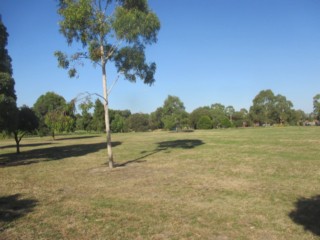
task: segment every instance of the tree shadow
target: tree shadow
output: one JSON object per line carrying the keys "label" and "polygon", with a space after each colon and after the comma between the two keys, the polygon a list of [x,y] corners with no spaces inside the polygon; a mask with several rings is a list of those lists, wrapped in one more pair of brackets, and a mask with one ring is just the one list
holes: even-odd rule
{"label": "tree shadow", "polygon": [[123,163],[116,164],[115,166],[118,167],[123,167],[129,164],[136,163],[141,163],[146,162],[146,160],[142,160],[161,151],[163,151],[171,149],[178,148],[188,150],[186,149],[191,149],[204,144],[204,142],[200,140],[196,139],[186,139],[182,140],[178,140],[168,141],[158,142],[157,144],[157,148],[150,152],[146,151],[142,151],[141,154],[145,154],[135,159],[127,161]]}
{"label": "tree shadow", "polygon": [[100,135],[95,136],[89,135],[91,136],[82,136],[66,137],[61,137],[57,136],[55,139],[55,141],[71,140],[83,139],[87,139],[92,138],[100,137]]}
{"label": "tree shadow", "polygon": [[0,232],[4,230],[5,227],[4,224],[13,221],[33,211],[33,210],[39,202],[35,199],[23,199],[21,194],[17,194],[13,195],[0,197]]}
{"label": "tree shadow", "polygon": [[298,199],[295,203],[295,209],[289,213],[289,217],[297,224],[302,225],[306,231],[310,231],[311,232],[315,235],[320,236],[320,195],[319,195],[308,198],[302,198]]}
{"label": "tree shadow", "polygon": [[[0,167],[9,167],[14,166],[27,165],[36,163],[41,162],[57,160],[61,160],[66,158],[73,157],[83,156],[106,148],[106,142],[101,143],[85,144],[70,145],[64,146],[56,146],[38,149],[34,149],[27,151],[25,151],[19,154],[13,153],[4,154],[0,155]],[[121,144],[121,142],[113,142],[111,146],[115,147]]]}
{"label": "tree shadow", "polygon": [[[47,142],[45,143],[41,143],[25,144],[20,144],[21,149],[23,147],[35,147],[47,145],[54,144],[51,142]],[[0,149],[15,148],[16,148],[16,144],[10,144],[12,145],[0,146]]]}
{"label": "tree shadow", "polygon": [[204,144],[204,142],[200,140],[196,139],[183,139],[185,140],[181,140],[165,141],[156,143],[158,144],[158,145],[157,149],[162,150],[166,150],[172,148],[190,149],[197,147]]}

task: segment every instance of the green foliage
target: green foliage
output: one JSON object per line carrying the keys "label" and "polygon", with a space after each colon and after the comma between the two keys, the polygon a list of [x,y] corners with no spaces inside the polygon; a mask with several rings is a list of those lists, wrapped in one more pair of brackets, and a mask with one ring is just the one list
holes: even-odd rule
{"label": "green foliage", "polygon": [[0,72],[0,110],[1,108],[0,115],[0,132],[3,131],[9,133],[13,131],[16,127],[17,110],[16,103],[16,97],[14,87],[14,83],[15,85],[13,78],[8,73]]}
{"label": "green foliage", "polygon": [[82,110],[81,115],[78,115],[76,121],[76,128],[79,130],[89,131],[92,130],[92,124],[93,118],[90,112],[89,112],[90,110],[93,106],[93,104],[90,99],[88,99],[80,104],[79,103],[79,108]]}
{"label": "green foliage", "polygon": [[63,111],[58,111],[51,111],[46,114],[44,119],[45,123],[51,130],[53,138],[55,137],[55,133],[58,132],[70,132],[74,130],[75,123],[75,119],[71,116],[65,115]]}
{"label": "green foliage", "polygon": [[314,96],[313,101],[313,107],[315,116],[319,121],[320,119],[320,94],[316,94],[318,95]]}
{"label": "green foliage", "polygon": [[64,109],[64,108],[66,105],[66,100],[61,96],[53,92],[48,92],[43,95],[40,96],[36,101],[33,107],[34,110],[37,115],[40,119],[43,119],[48,112],[57,110],[58,109]]}
{"label": "green foliage", "polygon": [[111,123],[111,131],[114,132],[125,132],[126,128],[126,118],[125,118],[118,113],[117,112],[112,122]]}
{"label": "green foliage", "polygon": [[75,130],[75,118],[74,114],[75,108],[74,102],[66,103],[65,99],[61,96],[53,92],[48,92],[45,94],[40,96],[37,100],[33,107],[34,110],[39,119],[39,133],[44,134],[50,130],[54,138],[55,132],[62,132],[64,131],[69,132]]}
{"label": "green foliage", "polygon": [[16,104],[16,99],[17,99],[14,88],[15,82],[12,76],[12,72],[11,59],[6,48],[8,35],[6,28],[0,18],[0,110],[0,132],[4,132],[7,134],[12,132],[15,130],[17,123],[17,116],[18,112]]}
{"label": "green foliage", "polygon": [[152,43],[157,41],[157,34],[160,28],[160,23],[156,15],[149,10],[146,0],[138,0],[134,1],[122,1],[122,6],[117,7],[115,13],[113,27],[118,38],[126,41],[130,43],[134,43],[141,40],[146,43]]}
{"label": "green foliage", "polygon": [[94,63],[100,63],[103,69],[108,61],[114,61],[116,67],[118,71],[123,73],[126,79],[133,82],[138,78],[142,79],[144,83],[151,84],[155,81],[154,76],[156,68],[155,63],[147,64],[145,58],[144,49],[146,44],[151,44],[157,42],[157,37],[160,27],[160,23],[157,17],[149,8],[146,0],[124,1],[101,1],[97,4],[90,0],[60,0],[58,12],[62,18],[60,22],[60,31],[66,38],[69,45],[73,43],[73,41],[80,42],[88,51],[78,52],[69,57],[65,54],[59,51],[54,52],[58,62],[58,66],[69,70],[69,76],[72,77],[76,76],[76,72],[75,65],[70,64],[84,58],[89,59]]}
{"label": "green foliage", "polygon": [[177,128],[178,123],[176,117],[173,115],[166,115],[162,117],[162,121],[163,123],[164,129],[171,130],[176,130]]}
{"label": "green foliage", "polygon": [[293,104],[280,94],[275,96],[271,90],[262,90],[253,100],[253,104],[250,108],[250,117],[252,121],[260,125],[277,124],[285,124],[290,122],[290,117],[293,105]]}
{"label": "green foliage", "polygon": [[39,120],[35,113],[32,109],[25,105],[19,108],[18,117],[18,122],[17,129],[20,131],[31,133],[37,129],[39,124]]}
{"label": "green foliage", "polygon": [[38,128],[39,122],[38,118],[35,113],[32,109],[24,105],[20,108],[18,109],[17,120],[17,125],[14,131],[13,132],[16,143],[16,149],[17,153],[20,153],[20,148],[19,146],[20,142],[24,136],[28,133],[32,133]]}
{"label": "green foliage", "polygon": [[227,106],[224,111],[225,111],[226,116],[229,117],[229,118],[232,123],[232,118],[235,112],[235,110],[233,106]]}
{"label": "green foliage", "polygon": [[92,122],[92,129],[96,131],[101,132],[105,131],[105,120],[104,107],[102,103],[98,98],[95,102],[94,107],[93,117]]}
{"label": "green foliage", "polygon": [[[209,117],[211,121],[211,125],[212,125],[212,121],[210,116],[212,115],[212,111],[211,110],[209,107],[199,107],[191,112],[189,116],[189,123],[192,128],[196,129],[198,128],[197,125],[201,117],[205,116],[209,116]],[[212,126],[211,127],[212,129]]]}
{"label": "green foliage", "polygon": [[148,131],[149,129],[149,115],[147,114],[140,113],[136,113],[131,115],[130,115],[128,119],[127,120],[128,127],[130,131],[134,131],[139,132]]}
{"label": "green foliage", "polygon": [[6,48],[8,41],[7,41],[9,34],[8,36],[7,30],[3,23],[1,19],[0,20],[0,72],[3,73],[8,73],[11,77],[12,73],[12,70],[11,59]]}
{"label": "green foliage", "polygon": [[145,63],[145,59],[144,48],[140,45],[141,46],[125,47],[118,51],[115,57],[114,56],[115,62],[115,66],[117,67],[118,71],[123,73],[126,79],[132,82],[136,82],[137,77],[144,80],[144,83],[150,85],[155,82],[154,76],[156,69],[156,64],[152,63],[149,65]]}
{"label": "green foliage", "polygon": [[228,128],[233,127],[233,125],[231,121],[226,117],[222,119],[220,123],[220,126],[218,127],[224,128]]}
{"label": "green foliage", "polygon": [[233,120],[232,122],[235,127],[246,127],[250,125],[250,121],[248,115],[248,111],[245,109],[243,108],[239,111],[237,111],[234,113],[232,118]]}
{"label": "green foliage", "polygon": [[183,103],[178,97],[169,95],[165,101],[164,100],[164,104],[162,108],[162,117],[163,127],[168,130],[176,129],[186,127],[188,124],[189,119],[188,118],[188,114],[185,110],[184,104]]}
{"label": "green foliage", "polygon": [[164,108],[160,107],[156,109],[156,111],[151,113],[150,116],[149,123],[150,129],[154,130],[157,129],[162,129],[164,126],[162,121],[163,109]]}
{"label": "green foliage", "polygon": [[197,123],[197,129],[212,129],[212,121],[210,117],[205,115],[203,116],[201,116]]}

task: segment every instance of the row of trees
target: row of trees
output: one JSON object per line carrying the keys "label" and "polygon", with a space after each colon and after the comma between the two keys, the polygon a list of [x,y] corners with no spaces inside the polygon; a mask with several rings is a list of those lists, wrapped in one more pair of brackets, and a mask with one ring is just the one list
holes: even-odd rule
{"label": "row of trees", "polygon": [[[225,106],[220,103],[216,103],[209,106],[200,107],[194,110],[190,113],[186,112],[184,104],[178,97],[169,95],[162,105],[150,114],[140,113],[131,114],[130,110],[114,110],[110,109],[109,113],[110,119],[110,128],[112,132],[146,131],[160,129],[172,130],[189,129],[206,129],[257,126],[282,125],[303,125],[305,121],[318,119],[320,118],[319,95],[315,96],[314,101],[314,112],[311,114],[307,114],[300,110],[293,109],[293,104],[282,95],[276,95],[270,90],[263,90],[253,99],[253,103],[249,110],[243,108],[238,111],[235,110],[233,106]],[[105,132],[105,117],[103,104],[98,97],[93,103],[89,97],[80,102],[73,100],[69,103],[61,96],[52,92],[48,92],[38,98],[32,109],[37,117],[39,124],[37,131],[40,135],[51,134],[54,139],[55,133],[63,132],[84,131]],[[78,106],[79,113],[75,113]]]}

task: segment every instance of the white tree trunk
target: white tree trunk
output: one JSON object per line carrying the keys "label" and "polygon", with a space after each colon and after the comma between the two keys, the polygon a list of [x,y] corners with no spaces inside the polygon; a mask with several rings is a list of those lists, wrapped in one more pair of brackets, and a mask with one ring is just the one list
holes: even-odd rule
{"label": "white tree trunk", "polygon": [[[112,148],[111,135],[110,128],[109,115],[108,96],[107,86],[106,67],[106,63],[104,59],[102,58],[101,57],[102,74],[103,92],[104,100],[105,120],[106,134],[107,142],[107,146],[108,160],[109,168],[113,168],[114,166]],[[103,48],[102,46],[101,51],[103,54]],[[104,54],[101,55],[104,56]]]}

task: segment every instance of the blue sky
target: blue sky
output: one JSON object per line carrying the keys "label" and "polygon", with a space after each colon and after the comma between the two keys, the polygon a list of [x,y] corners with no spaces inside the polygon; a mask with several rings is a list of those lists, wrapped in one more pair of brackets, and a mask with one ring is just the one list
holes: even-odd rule
{"label": "blue sky", "polygon": [[[312,111],[312,98],[320,92],[320,1],[315,0],[149,0],[149,5],[158,16],[161,22],[161,29],[158,36],[158,43],[147,48],[148,61],[155,61],[157,65],[156,82],[151,87],[139,82],[133,84],[121,78],[112,91],[109,102],[112,109],[128,109],[132,111],[149,113],[161,106],[168,95],[178,96],[184,103],[187,111],[190,112],[198,107],[218,103],[234,106],[236,110],[250,107],[253,99],[261,90],[270,89],[276,94],[284,95],[293,102],[295,109],[302,109],[308,113]],[[12,59],[18,104],[32,106],[38,97],[48,91],[54,91],[69,101],[82,92],[87,92],[102,94],[101,71],[88,63],[82,68],[78,79],[69,79],[66,72],[62,69],[57,68],[57,62],[53,55],[56,50],[71,51],[62,35],[59,34],[58,27],[59,16],[56,12],[57,1],[53,0],[1,0],[0,13],[10,36],[7,48]],[[110,82],[117,77],[112,66],[108,66],[108,78]]]}

